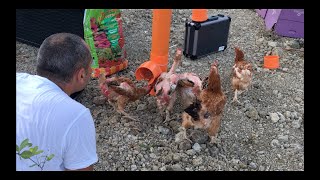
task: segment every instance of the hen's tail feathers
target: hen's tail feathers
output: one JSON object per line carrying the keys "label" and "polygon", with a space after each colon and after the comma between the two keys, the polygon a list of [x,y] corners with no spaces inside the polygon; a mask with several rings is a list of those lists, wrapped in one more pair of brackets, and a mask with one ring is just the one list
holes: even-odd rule
{"label": "hen's tail feathers", "polygon": [[235,54],[236,54],[235,58],[235,62],[241,61],[244,60],[244,54],[237,46],[235,49]]}

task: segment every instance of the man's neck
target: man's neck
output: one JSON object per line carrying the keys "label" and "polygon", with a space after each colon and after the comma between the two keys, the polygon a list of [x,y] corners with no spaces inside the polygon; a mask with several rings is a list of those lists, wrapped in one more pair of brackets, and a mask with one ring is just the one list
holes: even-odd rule
{"label": "man's neck", "polygon": [[60,83],[54,82],[57,86],[61,88],[62,92],[63,91],[69,96],[74,92],[71,85],[67,83]]}

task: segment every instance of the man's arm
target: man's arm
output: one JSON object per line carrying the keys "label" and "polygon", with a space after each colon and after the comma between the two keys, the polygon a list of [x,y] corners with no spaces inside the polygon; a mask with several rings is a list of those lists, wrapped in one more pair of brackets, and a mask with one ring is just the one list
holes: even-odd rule
{"label": "man's arm", "polygon": [[64,146],[64,164],[65,168],[69,170],[92,171],[93,169],[93,164],[97,162],[98,160],[96,149],[96,136],[94,123],[90,112],[88,110],[80,116],[74,123],[70,129],[66,137],[66,141]]}
{"label": "man's arm", "polygon": [[93,165],[91,165],[85,168],[73,170],[66,169],[66,171],[93,171]]}

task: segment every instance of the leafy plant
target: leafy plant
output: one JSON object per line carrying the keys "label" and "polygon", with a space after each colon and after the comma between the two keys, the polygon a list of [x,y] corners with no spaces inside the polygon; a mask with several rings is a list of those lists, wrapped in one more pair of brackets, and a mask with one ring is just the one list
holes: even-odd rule
{"label": "leafy plant", "polygon": [[[26,139],[21,142],[20,146],[16,145],[16,153],[20,158],[27,159],[31,160],[34,164],[33,164],[28,167],[32,167],[37,166],[41,169],[42,172],[44,166],[46,162],[51,160],[54,156],[54,154],[46,155],[40,155],[41,159],[39,161],[39,157],[36,155],[38,155],[44,152],[43,150],[39,150],[37,146],[32,147],[32,143],[29,142],[29,139]],[[27,150],[21,151],[28,146],[29,149]],[[32,157],[34,158],[31,158]]]}

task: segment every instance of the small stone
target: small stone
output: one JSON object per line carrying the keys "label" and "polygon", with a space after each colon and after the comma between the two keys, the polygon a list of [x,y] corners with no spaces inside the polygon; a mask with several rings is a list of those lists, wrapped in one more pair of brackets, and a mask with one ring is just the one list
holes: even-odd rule
{"label": "small stone", "polygon": [[241,162],[239,162],[239,167],[242,169],[246,169],[247,167],[247,165],[245,163]]}
{"label": "small stone", "polygon": [[188,150],[192,148],[190,147],[192,147],[190,142],[186,140],[185,140],[179,143],[179,149],[182,150]]}
{"label": "small stone", "polygon": [[248,111],[246,113],[247,116],[252,119],[255,120],[259,119],[259,116],[257,111],[254,107],[250,107]]}
{"label": "small stone", "polygon": [[290,118],[291,116],[291,112],[290,111],[286,111],[284,114],[284,115],[286,118]]}
{"label": "small stone", "polygon": [[183,61],[182,64],[184,67],[187,67],[191,65],[189,62],[185,61]]}
{"label": "small stone", "polygon": [[166,134],[164,135],[169,134],[170,130],[169,129],[162,126],[158,126],[158,129],[161,134]]}
{"label": "small stone", "polygon": [[149,156],[154,159],[156,158],[156,155],[154,153],[150,153]]}
{"label": "small stone", "polygon": [[200,152],[201,150],[201,146],[197,143],[195,143],[192,147],[196,152]]}
{"label": "small stone", "polygon": [[301,167],[303,166],[303,163],[301,163],[297,164]]}
{"label": "small stone", "polygon": [[279,147],[280,145],[279,141],[277,139],[273,139],[270,144],[271,144],[272,147]]}
{"label": "small stone", "polygon": [[184,132],[182,131],[178,133],[175,135],[175,142],[177,143],[181,142],[185,139],[184,134]]}
{"label": "small stone", "polygon": [[137,170],[137,166],[135,165],[131,165],[131,170],[133,171]]}
{"label": "small stone", "polygon": [[[262,68],[258,67],[256,68],[257,72],[261,72],[262,70]],[[255,85],[254,87],[256,87]]]}
{"label": "small stone", "polygon": [[286,72],[288,72],[288,68],[283,68],[282,70]]}
{"label": "small stone", "polygon": [[295,111],[291,113],[291,117],[295,119],[299,118],[298,117],[298,113]]}
{"label": "small stone", "polygon": [[181,160],[181,156],[177,153],[174,153],[172,158],[174,162],[179,162]]}
{"label": "small stone", "polygon": [[263,68],[263,72],[270,72],[270,69],[266,68]]}
{"label": "small stone", "polygon": [[147,109],[147,106],[144,104],[140,104],[138,105],[136,110],[139,111],[141,111]]}
{"label": "small stone", "polygon": [[292,127],[297,129],[301,127],[301,122],[299,120],[295,120],[293,121],[292,122]]}
{"label": "small stone", "polygon": [[218,148],[215,146],[208,148],[209,150],[210,155],[213,157],[218,156],[219,152],[219,148]]}
{"label": "small stone", "polygon": [[284,56],[283,55],[283,51],[282,48],[278,47],[274,47],[272,51],[272,55],[276,55],[280,57]]}
{"label": "small stone", "polygon": [[273,94],[277,95],[278,94],[278,90],[273,90]]}
{"label": "small stone", "polygon": [[295,150],[299,150],[303,149],[303,146],[297,143],[293,143],[295,144],[290,144],[290,147],[294,148]]}
{"label": "small stone", "polygon": [[294,39],[295,40],[290,41],[289,44],[290,47],[296,49],[300,49],[300,45],[299,41]]}
{"label": "small stone", "polygon": [[186,154],[191,155],[195,155],[196,154],[195,150],[191,149],[190,149],[186,151]]}
{"label": "small stone", "polygon": [[264,37],[259,38],[256,42],[258,46],[259,45],[263,43],[264,41]]}
{"label": "small stone", "polygon": [[259,110],[259,116],[263,118],[265,118],[267,116],[267,112],[261,110],[260,112]]}
{"label": "small stone", "polygon": [[193,130],[190,134],[190,139],[194,142],[199,143],[197,144],[202,144],[206,142],[208,139],[209,138],[207,133],[199,130]]}
{"label": "small stone", "polygon": [[135,150],[134,149],[133,154],[137,155],[138,153],[139,155],[139,151]]}
{"label": "small stone", "polygon": [[265,171],[265,167],[264,166],[260,166],[259,169],[259,171]]}
{"label": "small stone", "polygon": [[166,171],[166,166],[164,166],[159,169],[162,171]]}
{"label": "small stone", "polygon": [[256,153],[260,154],[264,154],[266,152],[264,151],[259,151]]}
{"label": "small stone", "polygon": [[194,166],[197,166],[202,164],[203,162],[202,157],[198,157],[194,159],[193,158],[192,162]]}
{"label": "small stone", "polygon": [[269,113],[269,114],[271,121],[275,123],[276,122],[280,119],[277,113]]}
{"label": "small stone", "polygon": [[272,41],[268,41],[268,45],[272,47],[276,47],[277,46],[277,42]]}
{"label": "small stone", "polygon": [[172,170],[175,171],[183,171],[183,169],[182,169],[180,164],[176,164],[172,165]]}
{"label": "small stone", "polygon": [[288,141],[288,135],[278,135],[278,139],[281,141],[286,142]]}
{"label": "small stone", "polygon": [[151,168],[155,171],[158,171],[159,170],[158,166],[153,166],[153,168]]}
{"label": "small stone", "polygon": [[162,156],[162,161],[166,164],[170,163],[172,160],[172,154],[169,154],[167,155],[163,157]]}
{"label": "small stone", "polygon": [[234,157],[231,161],[231,163],[236,164],[237,164],[241,161],[238,159],[234,159]]}
{"label": "small stone", "polygon": [[257,167],[256,163],[252,162],[250,162],[249,167],[253,169],[256,169]]}
{"label": "small stone", "polygon": [[285,118],[283,114],[282,116],[282,114],[278,112],[277,114],[278,114],[280,118],[279,122],[282,122],[280,123],[285,122]]}
{"label": "small stone", "polygon": [[99,97],[94,97],[93,99],[93,103],[97,105],[101,105],[106,103],[106,98],[103,96],[97,96]]}
{"label": "small stone", "polygon": [[295,97],[295,101],[299,102],[298,103],[302,101],[303,100],[299,97]]}

